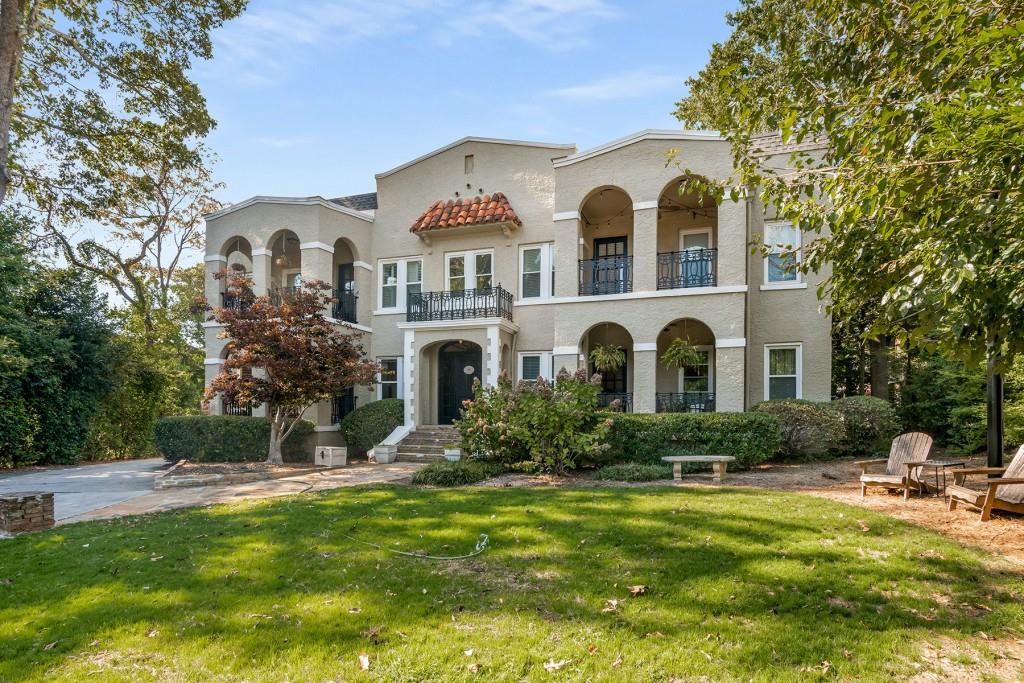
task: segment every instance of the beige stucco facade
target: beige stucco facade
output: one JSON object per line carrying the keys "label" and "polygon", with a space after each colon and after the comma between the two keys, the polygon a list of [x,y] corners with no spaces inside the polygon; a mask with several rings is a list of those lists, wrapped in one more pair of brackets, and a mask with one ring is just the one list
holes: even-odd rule
{"label": "beige stucco facade", "polygon": [[[212,276],[224,266],[251,271],[258,295],[318,278],[358,297],[350,310],[338,314],[339,323],[360,336],[369,355],[396,368],[397,376],[385,386],[354,391],[358,406],[389,393],[404,398],[408,426],[444,422],[455,373],[493,384],[503,370],[520,379],[526,367],[549,375],[588,364],[588,351],[597,344],[622,346],[627,364],[605,382],[609,397],[620,394],[631,410],[742,410],[767,397],[766,358],[771,349],[780,349],[786,376],[771,377],[773,389],[816,400],[829,399],[831,367],[830,321],[815,296],[822,275],[768,282],[764,257],[751,249],[772,220],[752,198],[720,203],[679,192],[679,183],[688,173],[712,179],[728,179],[733,168],[729,144],[713,134],[673,131],[646,131],[579,154],[574,146],[467,138],[376,176],[376,193],[335,199],[256,197],[207,216],[207,298],[220,302],[222,284]],[[519,221],[439,228],[415,234],[409,228],[437,200],[463,199],[503,192]],[[706,366],[680,370],[658,360],[674,337],[683,337],[705,354]],[[207,323],[207,382],[216,375],[227,344],[214,323]],[[323,405],[312,414],[325,441],[337,438],[330,405]],[[472,298],[471,315],[463,311],[470,297],[491,292],[486,287],[507,291],[508,307],[496,303],[500,297]],[[429,297],[440,309],[421,309]],[[665,164],[670,150],[675,150],[674,163]]]}

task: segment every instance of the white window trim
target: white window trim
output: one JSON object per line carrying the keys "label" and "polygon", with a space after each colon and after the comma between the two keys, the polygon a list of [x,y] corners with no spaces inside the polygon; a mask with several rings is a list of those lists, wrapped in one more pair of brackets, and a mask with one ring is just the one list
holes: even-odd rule
{"label": "white window trim", "polygon": [[789,342],[785,343],[764,344],[763,372],[763,388],[764,400],[770,400],[769,382],[770,378],[769,373],[770,369],[769,360],[770,351],[773,349],[796,349],[796,399],[802,399],[803,395],[802,388],[803,373],[802,368],[802,342]]}
{"label": "white window trim", "polygon": [[490,274],[492,287],[496,286],[495,282],[496,276],[496,263],[494,255],[494,249],[480,249],[476,250],[453,252],[449,252],[445,253],[445,271],[444,275],[445,281],[445,291],[450,291],[450,262],[452,258],[459,257],[464,257],[464,280],[466,285],[472,283],[473,287],[464,286],[464,289],[476,289],[476,256],[487,254],[491,256],[491,272]]}
{"label": "white window trim", "polygon": [[521,351],[517,353],[517,376],[518,380],[532,381],[537,378],[526,378],[522,377],[523,359],[526,356],[540,356],[541,376],[550,381],[553,379],[552,366],[552,351]]}
{"label": "white window trim", "polygon": [[[422,289],[424,273],[422,256],[393,259],[378,259],[377,270],[379,274],[377,285],[377,310],[373,313],[380,314],[405,313],[407,305],[407,263],[419,261],[421,278],[420,283]],[[389,308],[383,307],[384,271],[384,265],[397,264],[397,275],[396,306]]]}
{"label": "white window trim", "polygon": [[[763,260],[763,285],[765,289],[777,288],[781,289],[786,288],[795,288],[802,283],[802,274],[798,267],[795,272],[796,280],[773,281],[769,280],[769,257],[766,255]],[[793,246],[795,253],[797,267],[802,261],[802,231],[796,228],[796,237],[797,243]],[[769,226],[787,226],[794,227],[792,223],[787,221],[771,221],[765,223],[765,238],[767,235]],[[769,246],[764,238],[763,240],[765,247]]]}
{"label": "white window trim", "polygon": [[[546,242],[520,245],[519,251],[517,295],[519,300],[532,301],[545,301],[551,299],[554,293],[552,289],[552,275],[554,264],[554,243]],[[523,256],[526,249],[541,249],[541,264],[540,268],[541,284],[540,296],[528,297],[523,296]]]}
{"label": "white window trim", "polygon": [[[394,382],[396,384],[397,398],[404,400],[404,390],[403,357],[399,356],[385,356],[377,358],[378,363],[387,360],[396,360],[396,376]],[[382,374],[378,372],[376,379],[376,399],[381,401],[383,397],[382,384]]]}
{"label": "white window trim", "polygon": [[684,236],[695,234],[707,234],[708,238],[708,248],[715,248],[713,237],[713,229],[710,227],[696,227],[692,228],[683,228],[679,229],[678,251],[684,251]]}
{"label": "white window trim", "polygon": [[[706,351],[708,355],[708,393],[715,393],[715,346],[711,345],[695,345],[693,348],[698,351]],[[677,387],[680,393],[685,393],[684,372],[684,368],[680,367],[678,370],[678,376]]]}

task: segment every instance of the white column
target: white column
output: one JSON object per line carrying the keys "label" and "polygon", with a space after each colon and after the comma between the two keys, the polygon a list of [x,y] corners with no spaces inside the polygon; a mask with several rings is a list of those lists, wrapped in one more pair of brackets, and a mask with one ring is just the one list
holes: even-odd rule
{"label": "white column", "polygon": [[639,413],[654,413],[656,408],[656,384],[657,356],[656,343],[635,343],[633,349],[633,411]]}
{"label": "white column", "polygon": [[318,242],[300,243],[301,265],[301,276],[304,281],[319,280],[325,282],[333,287],[334,282],[333,265],[333,256],[334,250],[332,246]]}
{"label": "white column", "polygon": [[404,393],[405,413],[404,420],[405,426],[412,427],[416,425],[416,416],[415,405],[417,390],[415,379],[415,330],[405,330],[403,341],[403,364],[404,382],[403,389]]}
{"label": "white column", "polygon": [[744,346],[716,346],[715,359],[715,384],[716,412],[736,412],[743,411],[745,406],[744,387],[746,350]]}
{"label": "white column", "polygon": [[657,289],[657,201],[634,202],[633,223],[633,291],[653,291]]}
{"label": "white column", "polygon": [[579,217],[578,212],[569,212],[562,214],[555,214],[554,218],[555,236],[555,297],[576,297],[579,292]]}
{"label": "white column", "polygon": [[207,302],[211,306],[216,307],[222,305],[221,297],[222,283],[215,276],[222,270],[226,268],[226,257],[215,254],[205,256],[206,274],[204,284],[204,292]]}
{"label": "white column", "polygon": [[254,293],[257,296],[267,295],[271,273],[271,254],[269,250],[256,248],[252,250],[253,270],[252,276]]}
{"label": "white column", "polygon": [[717,282],[719,286],[746,284],[746,260],[749,252],[746,221],[746,200],[742,198],[737,202],[733,202],[726,198],[718,208],[718,242],[718,275]]}
{"label": "white column", "polygon": [[484,380],[487,386],[497,386],[499,373],[500,357],[501,352],[499,328],[495,325],[487,326],[487,350],[486,354],[487,358],[487,372]]}

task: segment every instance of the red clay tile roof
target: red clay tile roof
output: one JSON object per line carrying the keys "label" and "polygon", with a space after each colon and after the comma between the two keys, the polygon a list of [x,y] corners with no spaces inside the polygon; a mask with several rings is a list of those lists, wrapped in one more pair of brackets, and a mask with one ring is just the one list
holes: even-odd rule
{"label": "red clay tile roof", "polygon": [[512,222],[519,227],[523,224],[511,206],[506,196],[499,191],[492,195],[476,196],[471,199],[465,198],[445,201],[439,200],[425,211],[411,226],[410,232],[419,233],[437,229]]}

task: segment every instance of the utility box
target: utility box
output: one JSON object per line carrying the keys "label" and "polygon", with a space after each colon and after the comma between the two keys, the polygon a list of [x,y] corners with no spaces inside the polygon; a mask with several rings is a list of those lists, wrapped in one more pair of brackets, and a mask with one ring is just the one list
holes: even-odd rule
{"label": "utility box", "polygon": [[314,461],[316,465],[328,467],[338,467],[347,465],[347,447],[318,446],[315,451]]}

